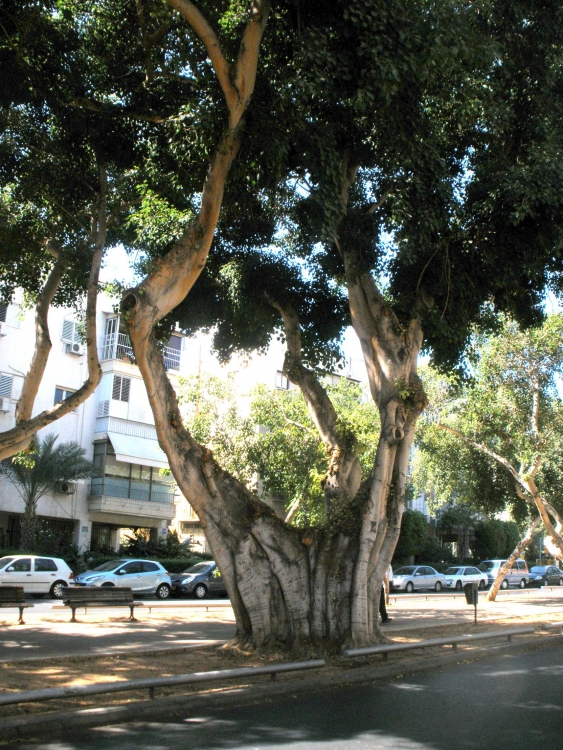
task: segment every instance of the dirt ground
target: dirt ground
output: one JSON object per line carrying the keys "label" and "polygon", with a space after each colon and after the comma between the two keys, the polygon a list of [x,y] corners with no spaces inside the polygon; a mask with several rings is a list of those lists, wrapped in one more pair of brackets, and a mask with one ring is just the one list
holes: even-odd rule
{"label": "dirt ground", "polygon": [[[106,656],[37,660],[22,662],[5,662],[0,664],[0,693],[54,687],[71,686],[200,672],[266,665],[296,659],[274,655],[262,656],[255,654],[244,654],[213,648],[192,647],[176,651]],[[107,705],[125,704],[149,698],[147,689],[113,694],[0,707],[0,718]],[[523,617],[516,620],[512,617],[505,620],[483,621],[475,625],[466,623],[427,628],[410,629],[407,633],[394,633],[392,641],[397,642],[419,641],[454,635],[462,635],[528,625],[540,625],[538,617]],[[247,680],[232,680],[156,689],[156,697],[217,691],[229,687],[254,684],[271,679],[267,674]],[[352,659],[334,658],[328,660],[328,666],[322,669],[323,675],[330,673],[345,673],[351,669],[381,663],[382,655]],[[452,649],[446,646],[389,654],[389,664],[406,665],[409,661],[435,658],[441,647],[446,654]],[[278,681],[299,681],[310,678],[320,672],[309,670],[277,676]],[[459,647],[460,660],[470,658],[472,649],[482,647],[482,642]],[[542,640],[549,638],[549,634],[538,633],[524,637]],[[309,654],[309,658],[322,658],[324,654]],[[560,619],[542,617],[541,623]]]}

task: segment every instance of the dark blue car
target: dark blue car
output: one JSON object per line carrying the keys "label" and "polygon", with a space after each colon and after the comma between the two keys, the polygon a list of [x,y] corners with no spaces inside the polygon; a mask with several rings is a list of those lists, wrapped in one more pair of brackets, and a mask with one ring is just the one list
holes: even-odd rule
{"label": "dark blue car", "polygon": [[228,594],[218,567],[214,561],[204,561],[196,564],[190,567],[181,573],[172,575],[171,578],[173,595],[180,596],[192,596],[198,599],[203,599],[209,594],[224,595]]}

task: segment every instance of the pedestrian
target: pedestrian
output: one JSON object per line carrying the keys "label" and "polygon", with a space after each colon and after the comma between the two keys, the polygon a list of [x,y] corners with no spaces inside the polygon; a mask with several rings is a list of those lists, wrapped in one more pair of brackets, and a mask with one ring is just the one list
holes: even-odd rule
{"label": "pedestrian", "polygon": [[382,620],[382,624],[385,624],[393,620],[387,615],[386,604],[389,604],[389,593],[391,584],[393,577],[393,571],[391,565],[389,565],[383,579],[380,598],[379,610]]}

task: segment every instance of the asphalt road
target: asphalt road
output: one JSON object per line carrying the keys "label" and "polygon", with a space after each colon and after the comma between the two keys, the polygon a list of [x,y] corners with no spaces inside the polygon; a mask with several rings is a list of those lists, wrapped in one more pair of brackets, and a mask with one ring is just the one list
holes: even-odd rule
{"label": "asphalt road", "polygon": [[77,739],[51,743],[23,745],[29,750],[192,750],[530,750],[560,750],[563,745],[563,645],[525,653],[497,657],[486,662],[459,665],[406,680],[399,677],[386,684],[362,685],[311,694],[300,694],[288,699],[262,702],[255,705],[211,711],[198,715],[163,717],[162,722],[128,724],[81,731]]}

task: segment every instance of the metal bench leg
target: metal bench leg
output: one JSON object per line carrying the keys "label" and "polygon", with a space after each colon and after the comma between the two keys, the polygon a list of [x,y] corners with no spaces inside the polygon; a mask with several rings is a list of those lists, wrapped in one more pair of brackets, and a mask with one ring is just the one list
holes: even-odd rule
{"label": "metal bench leg", "polygon": [[132,606],[130,606],[130,616],[129,620],[131,621],[135,621],[136,623],[137,619],[134,616],[134,605]]}
{"label": "metal bench leg", "polygon": [[76,608],[72,608],[71,606],[72,614],[72,616],[70,622],[76,623],[77,621],[75,616]]}
{"label": "metal bench leg", "polygon": [[25,624],[24,620],[23,619],[23,607],[19,607],[19,617],[18,624]]}

